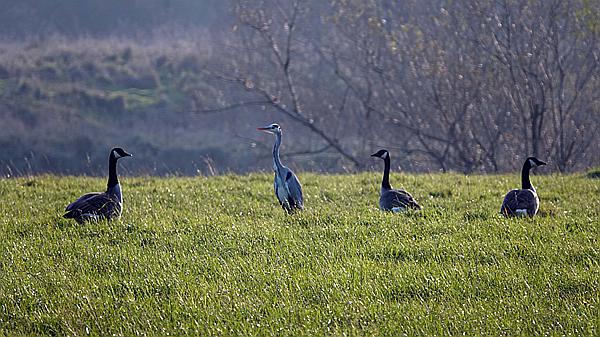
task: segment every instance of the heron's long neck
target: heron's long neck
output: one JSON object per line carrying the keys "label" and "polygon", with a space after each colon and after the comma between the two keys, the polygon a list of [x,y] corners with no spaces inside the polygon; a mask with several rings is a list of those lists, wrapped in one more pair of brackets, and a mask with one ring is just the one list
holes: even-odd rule
{"label": "heron's long neck", "polygon": [[529,189],[534,190],[534,188],[530,181],[530,177],[529,177],[531,166],[529,162],[529,160],[527,160],[524,164],[522,170],[522,189]]}
{"label": "heron's long neck", "polygon": [[282,166],[279,153],[279,149],[281,144],[281,134],[277,133],[276,134],[276,139],[275,144],[273,150],[274,168],[277,172],[278,171],[280,170]]}
{"label": "heron's long neck", "polygon": [[391,189],[391,186],[389,180],[390,165],[390,161],[389,154],[384,158],[384,161],[385,165],[384,170],[382,182],[382,188],[387,189]]}
{"label": "heron's long neck", "polygon": [[111,190],[114,186],[118,185],[119,183],[117,175],[117,158],[115,158],[112,154],[109,158],[109,176],[107,186],[107,191]]}

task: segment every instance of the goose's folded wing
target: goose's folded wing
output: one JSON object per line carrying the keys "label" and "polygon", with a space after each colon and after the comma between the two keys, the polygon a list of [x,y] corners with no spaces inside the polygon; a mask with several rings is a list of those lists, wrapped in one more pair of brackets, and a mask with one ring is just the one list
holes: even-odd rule
{"label": "goose's folded wing", "polygon": [[77,209],[78,205],[82,205],[86,200],[98,195],[103,194],[100,192],[92,192],[83,195],[73,202],[66,207],[65,211],[70,211],[74,209]]}
{"label": "goose's folded wing", "polygon": [[67,210],[68,213],[64,216],[71,215],[77,216],[81,214],[103,214],[111,211],[115,206],[117,202],[108,195],[104,193],[98,193],[100,194],[91,195],[84,199],[79,199],[70,205]]}
{"label": "goose's folded wing", "polygon": [[421,209],[421,207],[414,199],[411,194],[404,190],[401,189],[397,190],[391,190],[381,196],[386,205],[389,205],[389,208],[397,207],[401,207],[403,208],[407,207],[417,209]]}

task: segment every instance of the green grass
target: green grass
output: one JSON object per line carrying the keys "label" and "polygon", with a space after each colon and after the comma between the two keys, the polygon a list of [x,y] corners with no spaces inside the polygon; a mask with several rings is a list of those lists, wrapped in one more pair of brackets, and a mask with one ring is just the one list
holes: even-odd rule
{"label": "green grass", "polygon": [[497,214],[504,192],[519,185],[518,174],[497,176],[429,175],[394,175],[392,182],[409,190],[425,208],[421,213],[385,214],[376,209],[380,173],[354,175],[331,175],[300,174],[306,199],[306,212],[287,217],[274,200],[271,174],[201,178],[121,178],[125,196],[125,211],[120,221],[80,224],[60,218],[65,205],[84,192],[104,189],[105,179],[49,176],[0,180],[0,335],[184,335],[461,335],[600,335],[600,183],[583,175],[533,176],[541,198],[541,215],[532,219],[504,219]]}

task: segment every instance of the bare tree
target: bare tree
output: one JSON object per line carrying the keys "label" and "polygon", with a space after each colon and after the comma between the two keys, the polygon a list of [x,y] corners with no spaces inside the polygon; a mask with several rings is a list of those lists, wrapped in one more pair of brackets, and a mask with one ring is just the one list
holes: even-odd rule
{"label": "bare tree", "polygon": [[[229,46],[234,52],[234,62],[230,63],[226,71],[211,72],[221,79],[242,89],[252,98],[250,104],[263,104],[272,108],[283,116],[299,124],[320,139],[325,145],[325,149],[333,149],[356,167],[361,167],[362,163],[356,157],[353,151],[347,149],[332,131],[331,124],[325,122],[333,116],[323,113],[332,111],[332,104],[319,104],[318,97],[327,96],[325,92],[319,93],[312,90],[318,86],[327,88],[326,79],[318,75],[319,62],[312,48],[314,44],[312,33],[307,26],[312,26],[307,15],[312,10],[317,12],[314,6],[308,6],[307,1],[298,0],[280,1],[272,1],[252,2],[234,1],[238,22],[235,28],[238,35],[234,42],[243,48]],[[344,105],[345,97],[336,93],[328,97],[327,101],[337,100],[340,106]],[[238,108],[249,103],[228,104],[225,108]],[[323,152],[323,144],[316,144],[317,152]],[[312,22],[320,22],[318,15]],[[311,105],[312,109],[305,109],[305,105]]]}
{"label": "bare tree", "polygon": [[574,163],[574,158],[583,155],[597,139],[598,120],[593,118],[598,102],[598,95],[593,88],[598,79],[599,53],[598,32],[588,28],[578,13],[584,9],[585,1],[553,1],[535,2],[506,0],[499,2],[473,2],[471,10],[481,20],[475,29],[482,31],[477,42],[483,52],[491,56],[504,71],[502,92],[518,119],[516,125],[520,131],[523,144],[522,152],[541,156],[551,159],[561,171],[567,171]]}
{"label": "bare tree", "polygon": [[[332,62],[338,75],[360,99],[365,110],[374,111],[384,120],[402,130],[403,137],[393,137],[407,155],[426,155],[443,170],[454,169],[469,172],[476,170],[496,170],[512,168],[513,158],[532,154],[551,159],[561,171],[567,170],[583,157],[598,140],[598,95],[593,88],[598,82],[598,31],[589,17],[599,18],[597,9],[585,11],[586,1],[550,1],[546,2],[508,1],[429,2],[420,4],[388,2],[382,0],[361,3],[336,2],[338,14],[335,18],[339,34],[346,41],[331,48],[341,54],[338,48],[350,45],[359,50],[367,49],[367,57],[349,52]],[[385,38],[385,44],[377,44],[381,37]]]}

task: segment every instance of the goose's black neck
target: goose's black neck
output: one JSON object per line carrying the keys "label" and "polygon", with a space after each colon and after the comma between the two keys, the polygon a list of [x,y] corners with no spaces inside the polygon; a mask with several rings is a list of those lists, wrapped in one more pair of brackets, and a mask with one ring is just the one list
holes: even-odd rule
{"label": "goose's black neck", "polygon": [[522,189],[534,189],[530,181],[530,177],[529,176],[530,174],[531,164],[529,160],[526,160],[522,168]]}
{"label": "goose's black neck", "polygon": [[385,165],[384,170],[382,182],[382,188],[387,189],[391,189],[391,186],[389,181],[390,163],[390,159],[389,154],[386,154],[384,161]]}
{"label": "goose's black neck", "polygon": [[113,187],[119,184],[118,178],[117,175],[117,159],[112,152],[109,157],[109,176],[107,186],[107,191],[109,190]]}

